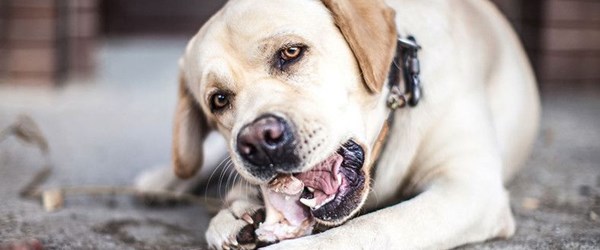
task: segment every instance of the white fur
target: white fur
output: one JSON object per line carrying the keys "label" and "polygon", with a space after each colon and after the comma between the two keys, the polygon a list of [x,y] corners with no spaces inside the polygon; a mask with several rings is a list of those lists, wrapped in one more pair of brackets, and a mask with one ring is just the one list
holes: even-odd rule
{"label": "white fur", "polygon": [[[353,219],[341,226],[322,233],[272,245],[268,249],[444,249],[498,237],[509,237],[514,233],[515,225],[503,182],[512,176],[527,156],[537,131],[540,109],[535,79],[518,39],[507,22],[490,2],[479,0],[389,0],[388,4],[396,10],[396,23],[400,35],[414,35],[423,48],[420,54],[424,97],[418,107],[398,110],[385,148],[380,158],[364,209],[371,212]],[[317,137],[324,139],[318,153],[306,154],[305,169],[324,159],[350,136],[365,144],[370,149],[386,117],[385,94],[370,95],[361,84],[360,73],[351,52],[324,6],[318,1],[273,0],[269,1],[232,0],[208,22],[190,43],[184,57],[186,78],[190,89],[206,113],[233,148],[233,139],[240,127],[265,112],[280,112],[309,131],[320,125],[324,132]],[[282,43],[281,39],[298,39],[311,45],[310,57],[300,69],[299,75],[285,81],[267,76],[260,48],[276,47]],[[235,236],[244,223],[226,208],[212,220],[206,235],[209,246],[217,248],[236,247]],[[210,89],[224,85],[238,93],[232,111],[219,116],[210,115],[206,101]],[[256,209],[257,204],[235,188],[228,197],[230,204],[247,204],[248,213]],[[232,153],[232,159],[241,175],[253,184],[262,184],[247,172],[238,156]],[[264,91],[270,93],[268,98],[259,98]],[[415,197],[402,202],[399,197]]]}

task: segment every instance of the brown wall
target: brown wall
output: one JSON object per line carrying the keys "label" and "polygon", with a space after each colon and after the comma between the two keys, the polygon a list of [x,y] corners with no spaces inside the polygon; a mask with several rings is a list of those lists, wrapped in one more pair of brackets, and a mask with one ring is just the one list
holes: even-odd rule
{"label": "brown wall", "polygon": [[93,51],[96,38],[97,15],[96,0],[0,0],[0,82],[7,82],[11,84],[44,85],[51,85],[59,82],[68,75],[83,75],[91,73],[93,69]]}
{"label": "brown wall", "polygon": [[57,38],[55,30],[59,22],[59,18],[56,1],[13,1],[1,0],[0,18],[2,25],[0,41],[0,76],[10,79],[15,83],[32,82],[52,82],[57,76],[58,67],[57,63],[59,60],[56,46]]}
{"label": "brown wall", "polygon": [[577,83],[600,83],[600,1],[596,0],[549,0],[546,4],[544,21],[541,28],[542,42],[538,48],[541,62],[540,69],[540,79],[548,83],[560,83],[564,82]]}
{"label": "brown wall", "polygon": [[506,14],[519,32],[536,67],[539,79],[544,84],[600,84],[600,1],[596,0],[494,0]]}

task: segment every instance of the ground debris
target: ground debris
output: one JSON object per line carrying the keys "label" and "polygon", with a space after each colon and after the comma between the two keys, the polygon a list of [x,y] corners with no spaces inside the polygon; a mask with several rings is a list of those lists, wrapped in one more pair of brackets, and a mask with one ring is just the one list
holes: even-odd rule
{"label": "ground debris", "polygon": [[600,216],[593,211],[590,211],[590,215],[589,215],[591,220],[597,222],[599,222],[600,220]]}
{"label": "ground debris", "polygon": [[540,205],[540,202],[538,198],[524,197],[521,204],[522,208],[523,208],[527,210],[534,210],[538,209]]}
{"label": "ground debris", "polygon": [[5,244],[0,244],[0,250],[42,250],[43,246],[40,240],[32,238],[33,239],[27,239],[19,240]]}
{"label": "ground debris", "polygon": [[52,189],[42,192],[42,201],[44,208],[47,212],[52,212],[58,210],[62,208],[64,203],[64,197],[63,192],[59,189]]}

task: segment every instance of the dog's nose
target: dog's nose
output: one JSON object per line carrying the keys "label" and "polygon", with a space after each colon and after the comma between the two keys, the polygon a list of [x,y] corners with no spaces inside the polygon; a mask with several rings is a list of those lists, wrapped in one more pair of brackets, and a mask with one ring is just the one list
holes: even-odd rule
{"label": "dog's nose", "polygon": [[274,170],[289,170],[293,165],[296,158],[294,154],[294,139],[293,134],[289,125],[284,119],[273,115],[266,115],[259,118],[253,122],[243,127],[240,131],[237,137],[237,149],[242,158],[256,167],[262,169],[266,167],[275,168]]}

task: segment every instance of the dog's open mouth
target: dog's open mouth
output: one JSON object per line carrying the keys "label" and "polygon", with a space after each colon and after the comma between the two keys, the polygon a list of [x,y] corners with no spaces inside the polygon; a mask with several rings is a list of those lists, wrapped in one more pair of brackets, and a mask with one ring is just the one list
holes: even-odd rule
{"label": "dog's open mouth", "polygon": [[[277,191],[268,192],[269,199],[275,208],[281,212],[288,221],[294,224],[304,221],[311,216],[324,225],[336,225],[342,223],[353,214],[361,202],[361,196],[365,183],[365,175],[362,168],[364,161],[364,151],[355,141],[349,140],[332,155],[306,172],[289,175],[281,175],[274,179],[270,184],[286,182],[286,187],[292,187],[297,191],[293,194]],[[297,189],[303,187],[301,192]]]}
{"label": "dog's open mouth", "polygon": [[311,209],[311,213],[314,217],[322,222],[334,223],[339,220],[350,215],[360,202],[360,195],[357,195],[363,188],[365,182],[362,168],[364,161],[364,152],[358,144],[350,140],[337,150],[337,152],[307,172],[298,174],[297,178],[304,182],[305,188],[301,196],[300,202]]}

